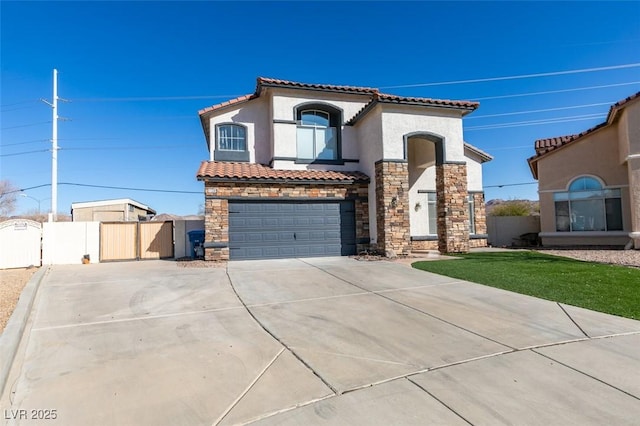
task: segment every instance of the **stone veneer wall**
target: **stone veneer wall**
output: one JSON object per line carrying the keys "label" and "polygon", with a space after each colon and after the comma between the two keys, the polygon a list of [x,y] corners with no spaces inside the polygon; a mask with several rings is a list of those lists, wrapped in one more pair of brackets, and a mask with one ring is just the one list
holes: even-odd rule
{"label": "stone veneer wall", "polygon": [[419,251],[438,250],[438,241],[436,240],[413,240],[415,241],[411,241],[411,249],[414,250]]}
{"label": "stone veneer wall", "polygon": [[467,179],[466,163],[447,162],[436,166],[437,215],[438,249],[441,253],[463,253],[469,251],[469,231]]}
{"label": "stone veneer wall", "polygon": [[411,249],[410,234],[409,203],[409,187],[408,162],[381,160],[375,163],[375,185],[376,201],[377,249],[389,257],[394,257],[398,255],[408,255]]}
{"label": "stone veneer wall", "polygon": [[[228,244],[229,239],[228,208],[228,199],[267,200],[293,201],[308,200],[320,200],[324,198],[354,200],[355,210],[357,252],[369,249],[369,226],[368,183],[343,184],[339,183],[298,184],[292,183],[214,182],[205,182],[205,243],[217,243]],[[212,248],[205,248],[205,260],[229,260],[229,247]]]}
{"label": "stone veneer wall", "polygon": [[[472,194],[474,201],[474,210],[475,230],[475,234],[482,235],[487,235],[487,225],[485,204],[484,193],[479,193],[477,192]],[[488,243],[486,237],[481,239],[470,239],[469,244],[470,248],[487,247]]]}
{"label": "stone veneer wall", "polygon": [[[224,199],[205,199],[205,242],[212,242],[224,244],[228,244],[229,217],[228,212],[228,201]],[[219,248],[205,248],[205,260],[216,261],[229,260],[229,247],[221,247]]]}

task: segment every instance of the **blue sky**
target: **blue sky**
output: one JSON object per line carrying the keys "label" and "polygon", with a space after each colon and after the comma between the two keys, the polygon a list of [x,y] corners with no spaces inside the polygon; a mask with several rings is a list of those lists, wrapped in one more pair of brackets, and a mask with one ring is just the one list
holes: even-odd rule
{"label": "blue sky", "polygon": [[[610,105],[640,90],[640,2],[122,2],[0,2],[0,6],[1,40],[0,179],[8,179],[21,189],[51,183],[51,109],[38,99],[52,100],[52,68],[59,70],[59,96],[70,101],[59,104],[59,115],[67,119],[59,123],[59,182],[77,184],[182,191],[178,192],[152,192],[59,185],[58,211],[69,212],[71,202],[113,198],[133,198],[163,213],[195,214],[203,201],[202,184],[194,178],[200,161],[209,157],[197,110],[253,91],[258,75],[304,82],[378,87],[385,92],[407,96],[479,100],[480,108],[465,118],[465,140],[496,157],[484,168],[485,199],[537,199],[537,185],[514,185],[534,182],[525,160],[532,155],[535,139],[578,133],[603,121]],[[621,66],[627,67],[587,72],[453,84],[437,83]],[[42,211],[50,209],[50,186],[26,190],[26,194],[41,201]],[[37,208],[35,200],[19,196],[18,213]]]}

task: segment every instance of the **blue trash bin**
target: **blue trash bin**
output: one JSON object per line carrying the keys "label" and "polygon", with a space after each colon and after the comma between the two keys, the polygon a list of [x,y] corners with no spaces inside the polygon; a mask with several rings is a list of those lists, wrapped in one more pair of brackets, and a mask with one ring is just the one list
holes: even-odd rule
{"label": "blue trash bin", "polygon": [[[191,231],[187,232],[191,247],[191,257],[193,258],[200,257],[204,257],[204,252],[202,248],[204,243],[205,234],[205,230],[193,230]],[[199,256],[195,255],[197,250],[199,252]],[[199,247],[202,250],[198,250]]]}

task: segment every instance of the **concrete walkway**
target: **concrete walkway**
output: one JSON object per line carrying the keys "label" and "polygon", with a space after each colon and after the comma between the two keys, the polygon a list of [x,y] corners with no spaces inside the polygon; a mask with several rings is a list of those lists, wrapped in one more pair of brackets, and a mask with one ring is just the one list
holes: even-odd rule
{"label": "concrete walkway", "polygon": [[[386,425],[391,424],[535,424],[566,425],[637,424],[640,414],[640,322],[602,314],[423,272],[386,261],[360,262],[346,257],[233,262],[226,268],[178,268],[174,262],[154,261],[53,267],[44,275],[1,401],[2,424],[121,425],[336,424]],[[38,420],[48,410],[55,410],[56,419]]]}

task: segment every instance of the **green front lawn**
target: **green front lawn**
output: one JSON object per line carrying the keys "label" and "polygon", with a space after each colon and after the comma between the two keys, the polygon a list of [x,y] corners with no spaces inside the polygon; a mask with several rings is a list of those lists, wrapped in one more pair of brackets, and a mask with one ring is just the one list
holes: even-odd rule
{"label": "green front lawn", "polygon": [[414,268],[532,296],[629,318],[640,319],[640,269],[586,262],[529,251],[515,251],[511,252],[494,252],[461,254],[457,260],[427,261],[412,263]]}

